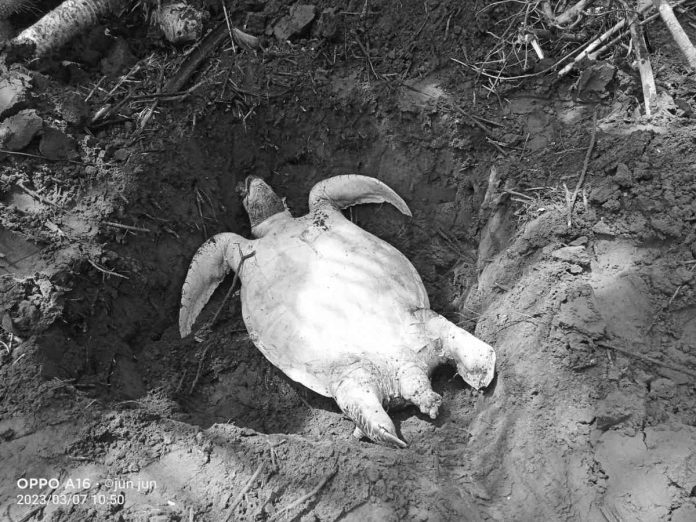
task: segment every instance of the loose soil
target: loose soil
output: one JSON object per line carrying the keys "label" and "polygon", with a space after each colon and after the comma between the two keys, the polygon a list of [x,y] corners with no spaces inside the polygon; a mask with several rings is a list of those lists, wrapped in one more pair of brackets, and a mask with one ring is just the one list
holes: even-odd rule
{"label": "loose soil", "polygon": [[[124,73],[101,80],[106,53],[88,37],[68,48],[71,60],[12,70],[32,81],[28,103],[57,134],[46,131],[24,150],[54,161],[7,154],[0,164],[0,318],[0,517],[7,520],[117,520],[606,520],[687,521],[696,519],[696,134],[691,108],[696,85],[662,25],[648,25],[659,91],[674,102],[651,121],[639,116],[640,78],[627,64],[621,64],[614,81],[588,97],[579,96],[572,76],[560,83],[544,75],[488,93],[467,69],[448,59],[484,57],[492,42],[485,23],[502,10],[475,17],[478,8],[453,1],[402,1],[398,7],[374,1],[361,19],[364,2],[317,2],[318,10],[339,4],[334,25],[287,44],[262,33],[288,12],[288,2],[246,2],[230,16],[240,26],[250,10],[260,20],[265,53],[224,47],[212,54],[189,83],[200,87],[178,100],[161,101],[142,129],[137,126],[152,100],[127,102],[107,124],[85,130],[85,118],[110,101],[106,95]],[[307,194],[316,181],[346,172],[377,176],[403,196],[415,216],[409,221],[387,206],[354,207],[350,218],[403,251],[420,272],[436,309],[495,347],[498,357],[497,379],[484,393],[473,392],[451,368],[438,369],[432,381],[444,404],[435,422],[411,408],[390,413],[408,449],[394,450],[352,438],[352,425],[330,401],[287,379],[254,348],[245,331],[237,303],[226,309],[216,328],[182,340],[176,328],[180,290],[191,256],[205,239],[224,230],[249,236],[249,224],[234,187],[249,174],[266,178],[298,216],[307,211]],[[110,34],[124,37],[138,71],[129,80],[151,94],[181,61],[181,51],[154,42],[143,28],[125,18]],[[23,494],[88,494],[83,504],[20,505]],[[569,227],[566,196],[576,187],[593,131],[596,140]],[[20,490],[20,478],[55,478],[61,483]],[[202,321],[211,318],[230,285],[227,281],[204,310]],[[120,492],[126,503],[110,501]]]}

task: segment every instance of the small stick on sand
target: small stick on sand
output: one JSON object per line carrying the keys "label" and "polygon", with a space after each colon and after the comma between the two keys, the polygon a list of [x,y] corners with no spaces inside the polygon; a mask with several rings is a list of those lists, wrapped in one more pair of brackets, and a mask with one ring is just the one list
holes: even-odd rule
{"label": "small stick on sand", "polygon": [[204,360],[210,345],[211,344],[207,344],[200,358],[198,366],[196,375],[194,379],[190,388],[189,394],[192,395],[197,384],[199,380],[203,365]]}
{"label": "small stick on sand", "polygon": [[592,154],[596,139],[597,121],[597,109],[595,108],[593,115],[590,143],[586,153],[581,174],[569,202],[568,200],[567,220],[568,228],[572,227],[572,213],[580,188],[582,188],[588,168],[591,155]]}
{"label": "small stick on sand", "polygon": [[646,363],[664,367],[696,378],[696,373],[684,368],[684,367],[661,361],[649,357],[634,353],[630,351],[601,342],[596,343],[601,347],[618,352],[630,357]]}
{"label": "small stick on sand", "polygon": [[360,16],[361,19],[365,18],[366,14],[367,15],[369,0],[365,0]]}
{"label": "small stick on sand", "polygon": [[235,38],[233,36],[232,32],[232,28],[224,0],[220,0],[222,5],[226,23],[229,35],[231,41],[232,47],[233,52],[236,53],[237,51],[235,42]]}
{"label": "small stick on sand", "polygon": [[276,494],[275,490],[271,489],[267,495],[263,502],[262,501],[254,514],[250,520],[258,520],[262,518],[261,514],[262,514],[266,505],[271,501],[272,497]]}
{"label": "small stick on sand", "polygon": [[659,13],[662,19],[672,35],[675,41],[684,55],[692,69],[696,70],[696,50],[679,22],[674,14],[673,9],[665,0],[652,0],[652,3]]}
{"label": "small stick on sand", "polygon": [[228,516],[226,519],[228,522],[234,520],[234,510],[237,506],[242,500],[244,496],[249,490],[255,481],[264,469],[265,465],[265,461],[263,460],[254,473],[246,484],[239,493],[231,505],[228,511]]}
{"label": "small stick on sand", "polygon": [[52,202],[40,195],[36,192],[28,188],[21,182],[17,182],[17,186],[25,192],[40,202],[54,207],[55,208],[59,208],[59,205]]}
{"label": "small stick on sand", "polygon": [[376,71],[374,67],[370,57],[369,52],[357,36],[356,36],[355,40],[358,45],[365,56],[369,65],[371,71],[377,80],[383,79]]}
{"label": "small stick on sand", "polygon": [[86,260],[96,269],[103,273],[107,275],[110,275],[118,277],[125,279],[129,279],[129,277],[118,273],[107,269],[103,267],[102,267],[90,259]]}
{"label": "small stick on sand", "polygon": [[305,495],[283,508],[276,512],[273,516],[268,519],[269,521],[278,519],[279,518],[286,513],[294,509],[315,496],[329,481],[337,472],[339,468],[335,468],[327,475],[323,478],[315,488]]}
{"label": "small stick on sand", "polygon": [[175,394],[177,394],[181,391],[183,384],[185,378],[187,374],[187,369],[184,369],[184,371],[181,377],[177,387],[175,391]]}
{"label": "small stick on sand", "polygon": [[[678,286],[673,294],[669,300],[666,304],[662,306],[649,326],[646,333],[650,333],[664,311],[669,309],[681,290],[685,285],[683,284]],[[690,272],[694,272],[696,265],[691,267]]]}
{"label": "small stick on sand", "polygon": [[41,160],[54,162],[55,161],[60,161],[67,162],[79,165],[85,165],[84,163],[79,161],[67,159],[55,159],[57,160],[50,159],[44,156],[16,151],[12,151],[4,149],[0,149],[0,154],[5,154],[14,155],[39,159]]}
{"label": "small stick on sand", "polygon": [[109,221],[103,221],[102,223],[107,226],[118,228],[131,231],[145,232],[150,233],[151,231],[146,228],[137,227]]}

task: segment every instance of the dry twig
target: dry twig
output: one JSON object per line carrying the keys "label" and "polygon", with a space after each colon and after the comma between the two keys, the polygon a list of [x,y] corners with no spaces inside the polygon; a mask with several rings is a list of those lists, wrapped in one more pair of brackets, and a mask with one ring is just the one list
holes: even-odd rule
{"label": "dry twig", "polygon": [[642,27],[638,22],[638,17],[636,12],[630,8],[626,0],[620,0],[626,12],[626,16],[628,21],[632,39],[634,51],[641,80],[643,94],[644,96],[645,112],[646,116],[650,117],[652,113],[652,107],[654,104],[657,96],[654,76]]}
{"label": "dry twig", "polygon": [[44,156],[28,153],[8,150],[4,149],[0,149],[0,154],[5,154],[14,155],[39,159],[46,161],[54,162],[59,161],[66,162],[75,164],[80,165],[84,165],[84,163],[76,160],[66,159],[51,159]]}
{"label": "dry twig", "polygon": [[372,73],[375,77],[375,79],[380,80],[382,77],[376,72],[369,54],[369,50],[364,46],[360,39],[356,36],[355,40],[363,53],[364,54],[369,65],[370,69]]}
{"label": "dry twig", "polygon": [[[655,325],[658,321],[664,311],[668,310],[669,308],[677,297],[682,288],[686,285],[682,284],[677,287],[667,303],[662,306],[649,326],[645,332],[650,333]],[[696,269],[696,263],[690,270],[690,272],[694,272]],[[692,262],[686,262],[687,264]]]}
{"label": "dry twig", "polygon": [[269,521],[278,519],[283,515],[299,506],[316,495],[329,481],[337,472],[339,468],[335,468],[321,480],[317,486],[308,493],[285,507],[276,512],[273,516],[268,519]]}
{"label": "dry twig", "polygon": [[224,0],[221,0],[221,2],[223,9],[226,24],[231,42],[233,51],[234,52],[236,53],[236,49],[235,40],[232,33],[232,27],[230,22],[229,17]]}
{"label": "dry twig", "polygon": [[596,126],[597,118],[597,109],[595,108],[593,115],[591,135],[590,142],[585,157],[582,171],[572,195],[568,201],[567,218],[567,222],[569,229],[572,225],[572,216],[573,208],[577,198],[579,191],[583,184],[585,179],[589,164],[589,161],[595,144],[597,125]]}
{"label": "dry twig", "polygon": [[127,225],[115,222],[107,221],[101,221],[104,225],[112,227],[131,231],[146,232],[148,233],[151,232],[149,229]]}
{"label": "dry twig", "polygon": [[197,384],[199,380],[201,373],[205,357],[209,348],[210,344],[207,344],[200,358],[196,374],[189,391],[189,394],[192,395]]}
{"label": "dry twig", "polygon": [[696,372],[691,371],[683,367],[649,357],[634,353],[630,351],[601,342],[596,343],[602,347],[618,352],[630,357],[646,363],[664,367],[696,378]]}
{"label": "dry twig", "polygon": [[90,259],[88,259],[89,264],[99,271],[107,275],[110,275],[125,279],[129,279],[129,277],[110,270],[103,267],[98,264]]}
{"label": "dry twig", "polygon": [[184,369],[184,372],[183,372],[176,389],[175,392],[175,394],[177,394],[181,391],[183,384],[185,378],[187,374],[187,369]]}
{"label": "dry twig", "polygon": [[28,188],[21,182],[17,182],[17,186],[25,192],[40,202],[54,207],[55,208],[59,208],[59,206],[51,201],[45,198],[36,192]]}
{"label": "dry twig", "polygon": [[241,490],[231,505],[228,511],[228,515],[226,519],[228,522],[234,520],[234,511],[237,506],[242,500],[253,484],[263,470],[265,466],[265,461],[262,461],[254,473],[246,484]]}

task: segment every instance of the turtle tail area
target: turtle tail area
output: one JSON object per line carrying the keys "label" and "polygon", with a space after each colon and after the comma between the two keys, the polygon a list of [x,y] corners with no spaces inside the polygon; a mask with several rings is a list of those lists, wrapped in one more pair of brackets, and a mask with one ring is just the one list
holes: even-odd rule
{"label": "turtle tail area", "polygon": [[431,310],[421,310],[426,316],[424,320],[431,338],[441,339],[444,355],[456,363],[458,372],[467,384],[477,390],[488,386],[494,377],[496,360],[496,354],[491,346]]}
{"label": "turtle tail area", "polygon": [[394,424],[384,409],[382,403],[382,393],[373,375],[365,369],[354,369],[349,375],[344,377],[335,388],[333,395],[339,407],[356,425],[355,435],[359,437],[363,435],[378,443],[389,446],[403,448],[408,445],[396,435]]}
{"label": "turtle tail area", "polygon": [[249,241],[241,236],[231,233],[222,233],[212,237],[201,246],[192,259],[182,290],[181,304],[179,318],[179,328],[181,336],[184,337],[190,333],[193,324],[203,308],[215,290],[232,269],[236,269],[247,248]]}

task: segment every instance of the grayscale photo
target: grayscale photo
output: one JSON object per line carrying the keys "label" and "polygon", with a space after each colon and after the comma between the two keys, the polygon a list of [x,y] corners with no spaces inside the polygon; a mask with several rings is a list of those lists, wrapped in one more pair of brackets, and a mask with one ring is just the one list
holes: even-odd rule
{"label": "grayscale photo", "polygon": [[540,522],[695,522],[696,510],[696,0],[0,0],[0,521],[15,522]]}

